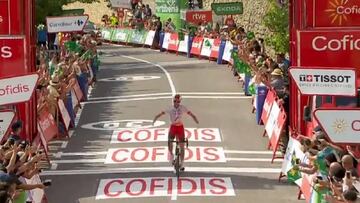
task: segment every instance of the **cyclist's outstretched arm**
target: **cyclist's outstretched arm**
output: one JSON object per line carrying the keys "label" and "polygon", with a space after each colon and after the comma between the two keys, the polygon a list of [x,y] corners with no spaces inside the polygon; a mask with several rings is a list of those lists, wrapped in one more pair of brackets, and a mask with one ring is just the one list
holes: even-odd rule
{"label": "cyclist's outstretched arm", "polygon": [[158,118],[159,118],[165,114],[165,112],[162,112],[158,114],[158,116],[157,114],[153,120],[153,126],[154,124]]}
{"label": "cyclist's outstretched arm", "polygon": [[199,122],[197,118],[193,113],[189,111],[188,114],[189,115],[192,117],[195,122],[195,123],[199,124]]}

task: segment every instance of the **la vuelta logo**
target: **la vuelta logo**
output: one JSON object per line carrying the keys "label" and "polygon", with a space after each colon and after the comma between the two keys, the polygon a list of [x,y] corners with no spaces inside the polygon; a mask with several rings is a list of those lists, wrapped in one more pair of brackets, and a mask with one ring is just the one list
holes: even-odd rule
{"label": "la vuelta logo", "polygon": [[[350,1],[352,0],[333,0],[328,2],[328,7],[325,11],[328,15],[331,20],[331,24],[341,26],[346,22],[350,20],[351,16],[348,15],[360,15],[360,9],[359,5],[353,5],[355,4]],[[356,2],[358,1],[353,1]]]}

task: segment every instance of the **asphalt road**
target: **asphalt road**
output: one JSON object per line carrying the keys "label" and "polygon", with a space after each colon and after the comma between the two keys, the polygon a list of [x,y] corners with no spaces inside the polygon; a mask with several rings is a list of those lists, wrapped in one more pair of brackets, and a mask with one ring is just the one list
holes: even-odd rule
{"label": "asphalt road", "polygon": [[[44,172],[44,179],[52,179],[52,186],[45,190],[50,203],[96,202],[103,203],[122,202],[126,203],[137,202],[152,202],[160,203],[173,201],[191,203],[226,202],[297,202],[297,187],[284,182],[278,183],[281,160],[271,164],[271,152],[267,150],[268,138],[262,137],[263,127],[255,124],[255,115],[251,113],[251,98],[244,96],[240,85],[226,65],[218,65],[207,60],[190,59],[183,56],[155,51],[143,48],[103,46],[102,64],[98,77],[98,82],[91,92],[89,101],[85,103],[76,127],[69,141],[55,141],[50,145],[53,152],[51,169]],[[155,115],[171,106],[172,96],[175,92],[183,95],[183,104],[199,117],[200,124],[196,125],[189,117],[184,120],[190,140],[185,171],[179,181],[176,177],[167,159],[166,148],[166,129],[169,123],[166,116],[159,119],[155,126],[151,126],[151,121]]]}

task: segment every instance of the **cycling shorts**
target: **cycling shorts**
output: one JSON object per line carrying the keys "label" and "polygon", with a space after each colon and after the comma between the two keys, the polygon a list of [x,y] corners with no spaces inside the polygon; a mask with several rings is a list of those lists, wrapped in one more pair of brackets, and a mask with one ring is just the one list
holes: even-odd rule
{"label": "cycling shorts", "polygon": [[169,133],[169,137],[170,139],[174,139],[176,137],[179,141],[183,141],[185,139],[185,135],[184,126],[182,125],[176,126],[178,125],[171,125],[170,128]]}

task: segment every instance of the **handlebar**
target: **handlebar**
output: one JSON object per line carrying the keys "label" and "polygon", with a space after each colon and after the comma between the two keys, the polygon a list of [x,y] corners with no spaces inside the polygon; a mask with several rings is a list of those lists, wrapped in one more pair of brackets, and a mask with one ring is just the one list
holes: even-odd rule
{"label": "handlebar", "polygon": [[188,148],[188,139],[186,138],[185,137],[184,141],[173,140],[170,142],[178,144],[181,143],[186,143],[186,148]]}

